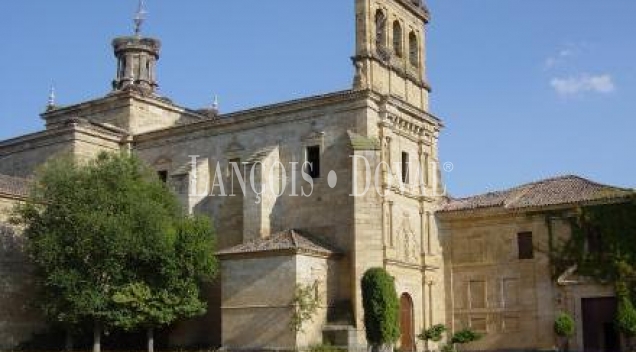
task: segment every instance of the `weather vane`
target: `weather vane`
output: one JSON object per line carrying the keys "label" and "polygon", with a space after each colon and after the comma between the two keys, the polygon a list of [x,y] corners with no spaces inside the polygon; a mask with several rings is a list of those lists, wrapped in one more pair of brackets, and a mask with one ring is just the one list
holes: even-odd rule
{"label": "weather vane", "polygon": [[135,27],[135,36],[139,36],[141,32],[141,28],[146,18],[145,1],[143,0],[139,0],[138,10],[134,19]]}

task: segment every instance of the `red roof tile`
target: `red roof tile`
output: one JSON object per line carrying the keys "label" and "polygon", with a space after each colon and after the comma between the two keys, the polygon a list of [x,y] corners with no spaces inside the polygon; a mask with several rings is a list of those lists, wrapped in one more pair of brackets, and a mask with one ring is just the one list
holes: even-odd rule
{"label": "red roof tile", "polygon": [[217,252],[219,256],[238,254],[242,254],[263,252],[286,251],[291,250],[293,251],[314,253],[324,255],[331,255],[336,252],[312,239],[307,238],[307,235],[301,234],[296,230],[286,230],[266,238],[254,240],[250,242],[242,244]]}
{"label": "red roof tile", "polygon": [[449,212],[498,207],[509,209],[516,209],[567,204],[573,204],[594,201],[612,200],[636,196],[636,192],[632,189],[620,188],[601,184],[576,176],[569,175],[567,176],[557,177],[523,185],[503,191],[498,191],[470,197],[450,199],[440,208],[439,212]]}

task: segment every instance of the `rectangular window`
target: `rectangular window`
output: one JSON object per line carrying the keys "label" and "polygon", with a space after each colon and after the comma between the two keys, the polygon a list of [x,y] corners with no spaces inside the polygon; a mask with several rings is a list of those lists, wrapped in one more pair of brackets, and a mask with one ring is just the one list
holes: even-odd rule
{"label": "rectangular window", "polygon": [[532,232],[525,232],[517,234],[518,244],[518,258],[521,260],[534,259],[534,255],[533,238]]}
{"label": "rectangular window", "polygon": [[306,162],[307,160],[306,169],[306,173],[314,179],[320,178],[320,146],[310,146],[306,148]]}
{"label": "rectangular window", "polygon": [[164,170],[160,171],[158,171],[157,174],[158,177],[164,184],[167,183],[168,177],[168,172]]}
{"label": "rectangular window", "polygon": [[429,186],[430,184],[430,180],[429,171],[430,161],[429,156],[428,154],[424,154],[423,159],[423,164],[424,162],[423,169],[423,179],[424,185]]}
{"label": "rectangular window", "polygon": [[241,162],[240,158],[232,158],[234,159],[230,159],[228,163],[228,174],[234,176],[235,172],[234,170],[235,166],[236,165],[240,171],[241,169]]}
{"label": "rectangular window", "polygon": [[603,250],[603,244],[602,239],[601,232],[599,228],[594,226],[589,226],[585,229],[586,237],[586,247],[587,253],[592,254],[602,254]]}
{"label": "rectangular window", "polygon": [[229,160],[228,169],[229,167],[228,173],[230,177],[231,187],[231,196],[238,194],[239,191],[241,191],[241,185],[240,181],[243,177],[243,170],[240,158],[234,158]]}
{"label": "rectangular window", "polygon": [[404,183],[408,183],[409,181],[409,154],[406,152],[402,152],[402,182]]}

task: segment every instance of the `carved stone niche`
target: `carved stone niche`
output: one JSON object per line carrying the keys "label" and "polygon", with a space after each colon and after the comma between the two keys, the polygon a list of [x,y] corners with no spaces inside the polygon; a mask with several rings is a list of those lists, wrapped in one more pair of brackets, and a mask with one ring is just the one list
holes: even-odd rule
{"label": "carved stone niche", "polygon": [[402,260],[408,263],[419,263],[420,259],[420,245],[411,222],[410,214],[405,212],[402,216],[401,224],[399,230],[398,236],[396,236],[397,240],[397,259]]}

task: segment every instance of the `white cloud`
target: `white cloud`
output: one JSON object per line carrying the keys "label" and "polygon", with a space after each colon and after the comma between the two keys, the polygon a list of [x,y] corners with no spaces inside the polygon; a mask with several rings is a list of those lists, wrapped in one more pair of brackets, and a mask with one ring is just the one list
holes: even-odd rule
{"label": "white cloud", "polygon": [[549,57],[545,60],[545,65],[546,69],[550,69],[563,63],[567,60],[566,59],[574,55],[574,49],[570,48],[566,48],[559,51],[555,56]]}
{"label": "white cloud", "polygon": [[614,92],[616,88],[611,75],[607,74],[598,75],[594,76],[586,74],[564,78],[553,78],[550,83],[557,93],[561,95],[574,95],[585,92],[605,93],[605,94]]}

